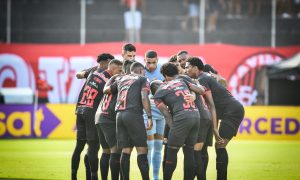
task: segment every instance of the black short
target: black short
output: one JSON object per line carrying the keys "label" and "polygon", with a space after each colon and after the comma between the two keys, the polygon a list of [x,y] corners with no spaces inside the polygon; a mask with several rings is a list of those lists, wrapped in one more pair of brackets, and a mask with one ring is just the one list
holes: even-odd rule
{"label": "black short", "polygon": [[239,126],[241,123],[244,117],[244,109],[242,105],[238,102],[237,101],[232,103],[231,103],[229,107],[228,105],[224,111],[224,112],[220,118],[221,120],[219,129],[219,133],[222,138],[230,139],[237,134]]}
{"label": "black short", "polygon": [[103,133],[105,138],[105,142],[108,144],[109,148],[111,148],[117,145],[116,132],[116,123],[100,123],[98,124],[97,125],[97,129],[100,128],[101,128],[101,129]]}
{"label": "black short", "polygon": [[212,139],[211,141],[212,137],[210,139],[210,136],[212,136],[212,121],[208,119],[202,119],[201,118],[200,123],[198,134],[198,137],[197,142],[204,143],[207,145],[212,144]]}
{"label": "black short", "polygon": [[172,126],[170,129],[168,137],[168,146],[173,146],[180,147],[184,145],[184,144],[192,146],[197,142],[197,138],[199,126],[199,119],[197,118],[191,118],[187,119],[183,119],[179,120],[174,119]]}
{"label": "black short", "polygon": [[145,128],[144,121],[142,114],[140,112],[132,111],[119,111],[116,116],[117,126],[117,144],[118,148],[133,147],[133,146],[138,147],[147,147],[147,133]]}
{"label": "black short", "polygon": [[80,140],[97,141],[98,141],[97,129],[96,128],[94,119],[94,115],[77,114],[76,122],[77,130],[77,139]]}
{"label": "black short", "polygon": [[97,124],[96,125],[97,131],[99,139],[99,142],[102,148],[104,149],[108,149],[110,148],[106,140],[103,130],[101,128],[99,123]]}

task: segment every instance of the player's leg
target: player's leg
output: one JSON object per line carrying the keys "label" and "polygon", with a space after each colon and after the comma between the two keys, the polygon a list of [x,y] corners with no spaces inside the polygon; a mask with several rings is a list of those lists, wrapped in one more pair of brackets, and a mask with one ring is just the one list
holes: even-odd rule
{"label": "player's leg", "polygon": [[88,152],[87,153],[91,171],[91,179],[94,180],[94,179],[97,180],[98,178],[98,173],[97,175],[98,167],[98,160],[99,162],[98,156],[98,152],[100,147],[99,140],[97,133],[97,131],[94,119],[94,115],[87,115],[86,117],[85,115],[86,128],[86,132],[88,148]]}
{"label": "player's leg", "polygon": [[164,164],[163,177],[164,180],[171,180],[172,178],[173,173],[176,168],[177,164],[177,154],[179,150],[180,147],[175,146],[171,146],[167,145],[167,150],[166,148],[167,154],[166,159]]}
{"label": "player's leg", "polygon": [[118,112],[116,116],[117,128],[116,134],[117,138],[117,146],[118,148],[122,148],[122,151],[120,159],[120,167],[121,175],[123,180],[127,180],[129,179],[130,165],[130,154],[131,156],[132,147],[131,143],[129,140],[129,135],[126,127],[124,123],[127,119],[126,120],[124,119],[125,115],[126,112]]}
{"label": "player's leg", "polygon": [[126,125],[127,129],[131,129],[128,132],[130,138],[132,142],[132,145],[136,147],[137,153],[137,161],[139,169],[143,179],[145,180],[149,179],[149,167],[147,155],[148,152],[147,147],[147,134],[142,115],[139,114],[135,112],[128,112],[126,118]]}
{"label": "player's leg", "polygon": [[[153,124],[152,129],[147,131],[147,145],[148,151],[147,155],[149,166],[150,167],[152,162],[152,158],[154,147],[154,134],[155,132],[154,127],[156,130],[156,122],[153,118]],[[145,114],[144,119],[145,126],[147,126],[148,116],[146,115]]]}
{"label": "player's leg", "polygon": [[115,146],[111,148],[110,164],[111,174],[111,179],[114,180],[119,180],[120,168],[121,151],[121,150],[116,147],[118,146]]}
{"label": "player's leg", "polygon": [[210,120],[208,124],[208,129],[206,139],[201,151],[202,155],[203,169],[204,179],[206,179],[206,173],[209,160],[208,150],[207,152],[207,150],[208,146],[212,146],[213,144],[213,139],[212,124]]}
{"label": "player's leg", "polygon": [[165,126],[164,131],[164,135],[163,144],[165,145],[164,148],[164,152],[162,164],[163,172],[164,172],[166,157],[167,159],[167,151],[168,147],[167,144],[169,132],[170,129],[168,125],[166,123]]}
{"label": "player's leg", "polygon": [[[194,119],[190,118],[191,119],[187,119],[186,122],[182,123],[182,127],[184,127],[179,129],[183,129],[181,133],[179,135],[184,137],[184,134],[186,134],[184,144],[185,142],[185,146],[183,147],[184,159],[184,179],[187,180],[193,180],[195,176],[195,165],[196,163],[194,153],[194,147],[197,141],[198,137],[199,126],[200,122],[199,119],[195,118]],[[199,149],[199,146],[195,146],[198,147]]]}
{"label": "player's leg", "polygon": [[[154,134],[154,147],[152,160],[153,174],[153,178],[154,180],[158,180],[159,178],[159,173],[161,162],[161,153],[163,145],[163,133],[165,124],[165,120],[163,119],[158,119],[160,120],[156,120],[156,134]],[[154,127],[153,128],[154,130]]]}
{"label": "player's leg", "polygon": [[202,155],[201,151],[204,143],[202,142],[197,142],[194,146],[194,151],[195,167],[195,174],[198,180],[202,180],[204,179],[203,166]]}
{"label": "player's leg", "polygon": [[[111,171],[111,179],[114,180],[118,180],[119,178],[120,168],[120,164],[121,150],[117,148],[116,131],[116,123],[101,123],[100,126],[104,136],[107,143],[110,148],[110,155],[109,164]],[[103,148],[103,145],[102,146]]]}
{"label": "player's leg", "polygon": [[71,176],[73,180],[76,180],[77,178],[77,173],[79,165],[80,159],[80,155],[83,150],[86,143],[85,125],[84,120],[81,115],[77,115],[76,119],[77,135],[76,145],[72,156],[71,165]]}
{"label": "player's leg", "polygon": [[100,144],[102,148],[102,154],[101,156],[99,166],[100,164],[100,171],[102,180],[107,180],[109,168],[110,150],[110,149],[105,139],[105,137],[101,128],[100,124],[97,124],[96,126],[99,139]]}
{"label": "player's leg", "polygon": [[91,178],[91,171],[89,162],[87,152],[84,157],[84,161],[86,176],[86,180],[90,180]]}
{"label": "player's leg", "polygon": [[217,179],[220,180],[226,180],[227,178],[227,172],[228,162],[229,160],[227,151],[226,147],[229,142],[232,138],[232,137],[237,135],[238,128],[244,116],[244,109],[242,105],[238,102],[237,101],[232,103],[231,102],[230,106],[226,107],[225,112],[222,116],[221,119],[222,119],[220,124],[219,131],[219,135],[224,139],[224,143],[219,144],[215,143],[216,153],[216,159]]}

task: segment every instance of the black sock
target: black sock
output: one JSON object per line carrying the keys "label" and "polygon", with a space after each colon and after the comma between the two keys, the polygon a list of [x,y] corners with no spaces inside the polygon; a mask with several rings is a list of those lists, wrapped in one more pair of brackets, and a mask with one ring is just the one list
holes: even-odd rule
{"label": "black sock", "polygon": [[172,178],[173,173],[176,168],[177,162],[177,152],[180,150],[178,149],[167,148],[167,157],[165,163],[165,167],[163,173],[163,179],[166,180],[171,180]]}
{"label": "black sock", "polygon": [[121,154],[117,153],[112,153],[110,156],[110,163],[111,175],[111,179],[113,180],[117,180],[119,179],[120,167],[120,160]]}
{"label": "black sock", "polygon": [[193,146],[188,146],[187,144],[184,148],[183,146],[184,160],[184,180],[192,180],[194,179],[195,171],[195,164],[194,153]]}
{"label": "black sock", "polygon": [[84,159],[85,168],[86,174],[86,180],[91,180],[91,171],[89,163],[87,154],[85,154]]}
{"label": "black sock", "polygon": [[100,159],[100,166],[101,176],[102,180],[107,180],[109,168],[109,164],[110,154],[104,153],[102,153],[102,155]]}
{"label": "black sock", "polygon": [[123,178],[123,180],[129,180],[130,163],[130,154],[127,154],[122,152],[121,157],[120,163],[121,171]]}
{"label": "black sock", "polygon": [[201,151],[202,155],[202,160],[203,164],[202,168],[203,166],[203,171],[204,179],[206,179],[206,173],[208,164],[209,158],[207,150],[207,145],[204,145]]}
{"label": "black sock", "polygon": [[76,145],[72,156],[71,165],[72,179],[75,180],[77,179],[77,173],[79,165],[80,159],[80,155],[82,151],[83,150],[86,143],[86,141],[84,140],[77,140],[76,143]]}
{"label": "black sock", "polygon": [[203,166],[202,155],[201,151],[194,151],[195,163],[195,173],[197,177],[197,180],[203,180],[205,179],[203,170]]}
{"label": "black sock", "polygon": [[165,145],[164,148],[164,152],[162,164],[162,168],[163,172],[165,168],[165,163],[167,156],[167,148],[168,150],[167,145]]}
{"label": "black sock", "polygon": [[217,153],[216,161],[217,165],[216,163],[217,175],[217,180],[227,180],[227,171],[228,161],[228,157],[227,150],[224,148],[218,148],[220,149],[216,149],[216,155]]}
{"label": "black sock", "polygon": [[149,180],[149,166],[147,156],[147,154],[141,154],[137,156],[138,167],[139,167],[142,177],[143,180]]}
{"label": "black sock", "polygon": [[97,180],[98,178],[98,160],[99,143],[98,141],[88,141],[88,152],[87,152],[89,164],[90,164],[91,174],[91,179],[93,180]]}

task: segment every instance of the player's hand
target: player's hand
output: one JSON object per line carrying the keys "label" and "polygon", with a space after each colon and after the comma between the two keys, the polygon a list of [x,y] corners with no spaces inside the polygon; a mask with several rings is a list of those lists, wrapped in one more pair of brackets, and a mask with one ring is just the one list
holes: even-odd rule
{"label": "player's hand", "polygon": [[147,130],[151,130],[153,125],[152,118],[148,118],[147,125],[146,131]]}
{"label": "player's hand", "polygon": [[195,95],[191,94],[186,94],[185,96],[184,94],[184,99],[187,103],[191,103],[195,101],[196,97]]}
{"label": "player's hand", "polygon": [[225,142],[224,141],[220,136],[218,130],[219,129],[215,129],[213,130],[215,138],[217,144],[221,144]]}

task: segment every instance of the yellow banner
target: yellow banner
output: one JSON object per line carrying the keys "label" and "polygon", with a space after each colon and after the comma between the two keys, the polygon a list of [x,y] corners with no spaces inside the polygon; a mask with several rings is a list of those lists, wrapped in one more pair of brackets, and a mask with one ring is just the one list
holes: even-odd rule
{"label": "yellow banner", "polygon": [[236,138],[238,139],[265,140],[300,140],[300,107],[273,106],[250,106],[245,108],[245,114],[244,119],[240,126],[239,131]]}

